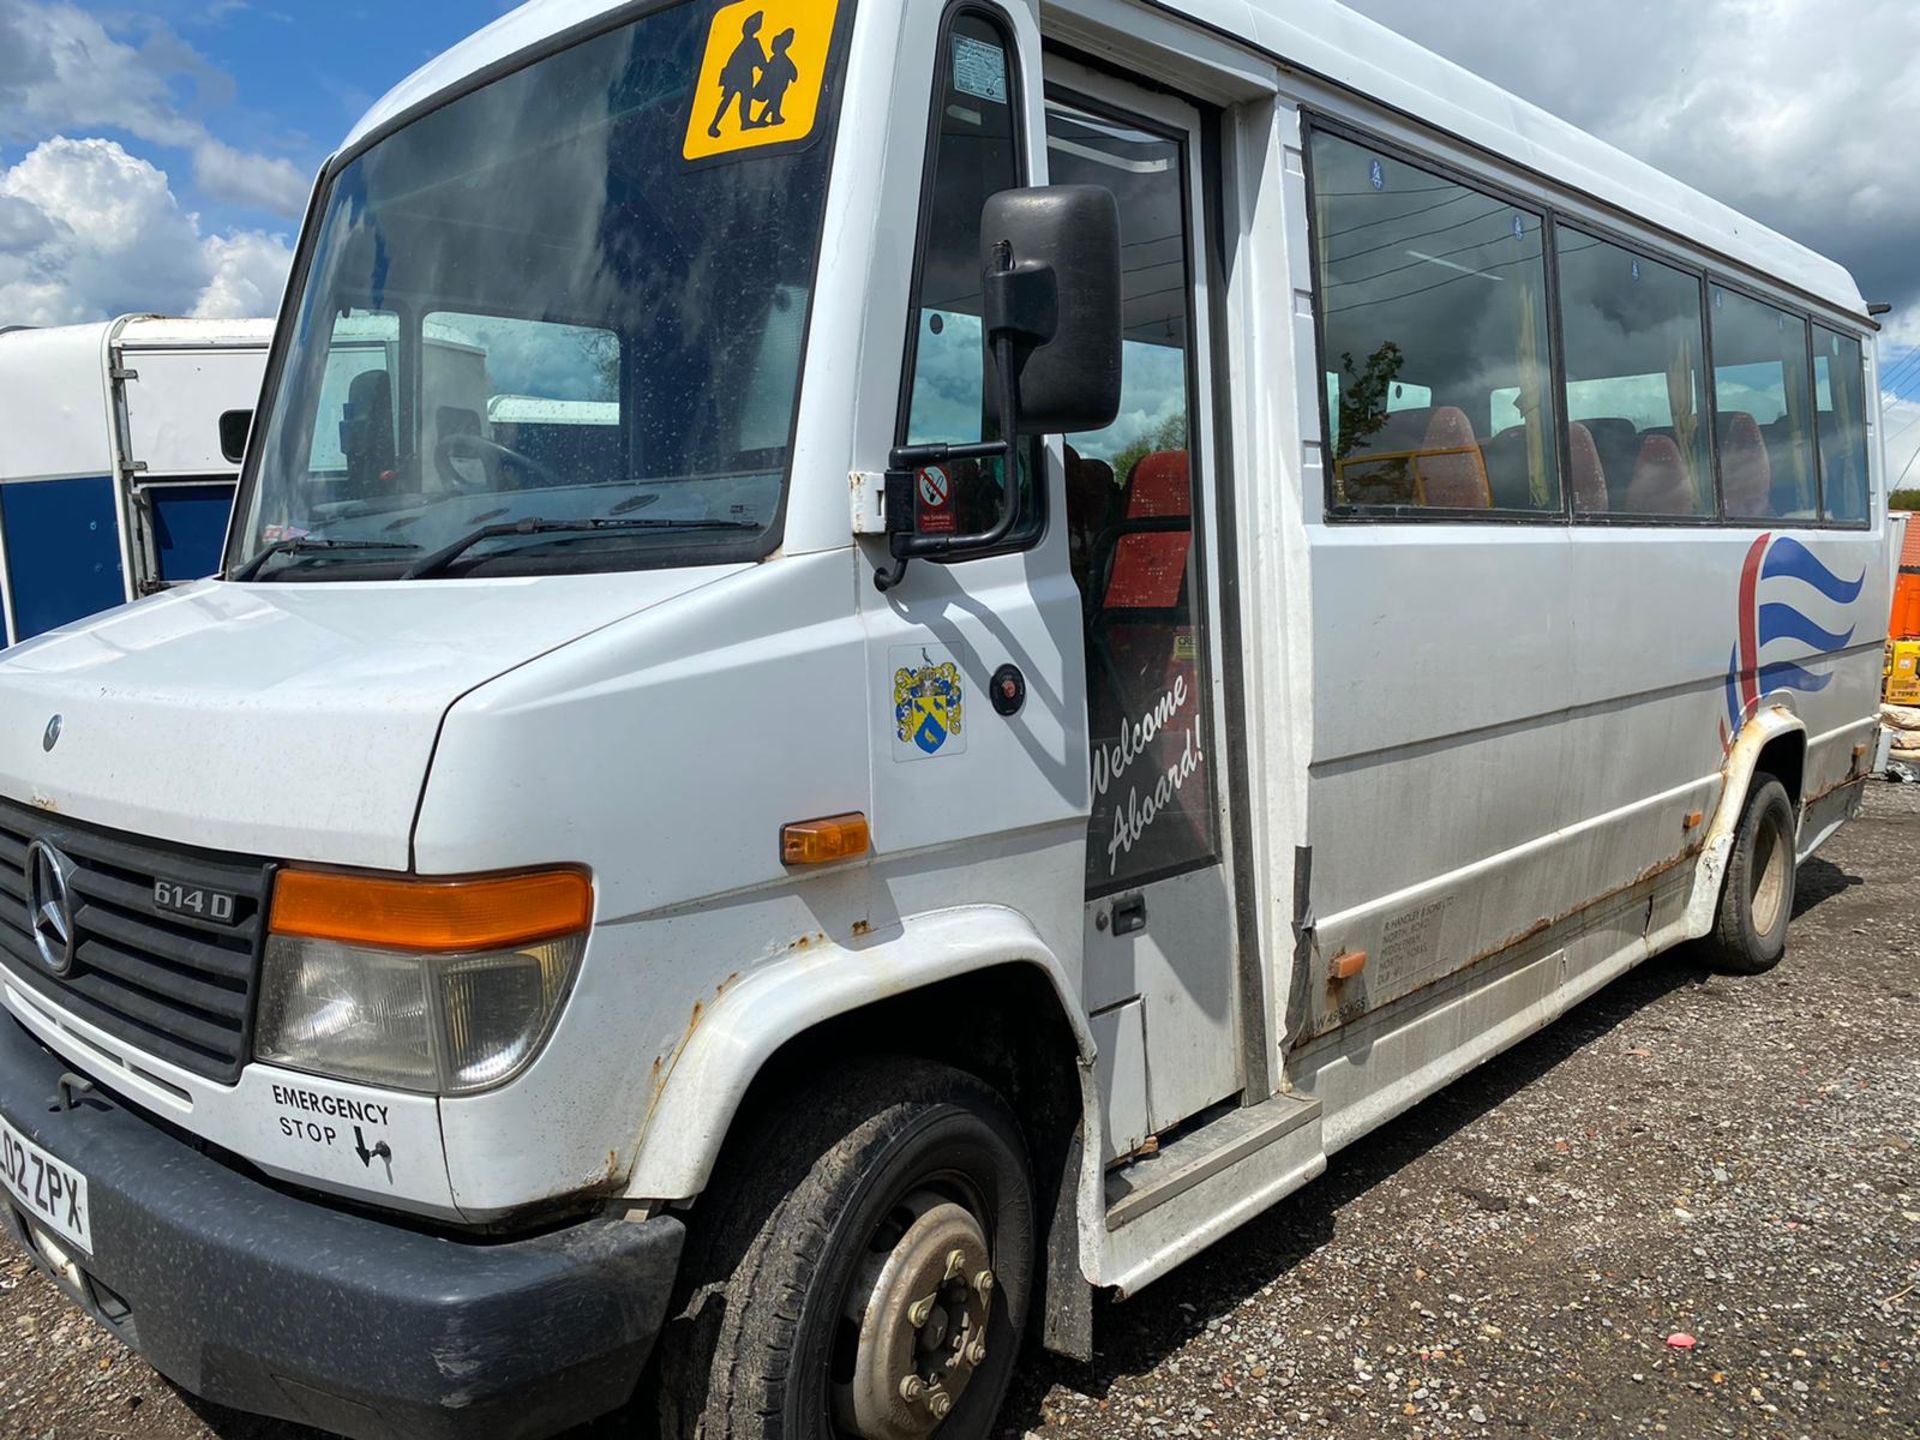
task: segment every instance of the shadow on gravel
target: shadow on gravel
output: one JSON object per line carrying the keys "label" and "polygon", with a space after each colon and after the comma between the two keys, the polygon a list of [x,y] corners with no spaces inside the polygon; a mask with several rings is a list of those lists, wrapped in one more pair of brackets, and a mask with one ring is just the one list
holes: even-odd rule
{"label": "shadow on gravel", "polygon": [[[1571,1011],[1554,1024],[1461,1078],[1410,1111],[1332,1156],[1326,1174],[1160,1281],[1139,1298],[1095,1305],[1096,1358],[1088,1367],[1030,1348],[1002,1418],[1001,1431],[1022,1434],[1045,1423],[1040,1403],[1056,1381],[1097,1399],[1106,1397],[1115,1380],[1152,1371],[1204,1328],[1208,1319],[1222,1315],[1306,1260],[1332,1240],[1339,1211],[1581,1050],[1604,1037],[1637,1012],[1682,987],[1709,981],[1712,973],[1685,947],[1649,961]],[[1520,1198],[1465,1191],[1481,1207],[1503,1209]]]}
{"label": "shadow on gravel", "polygon": [[1862,878],[1825,859],[1814,856],[1797,868],[1793,918],[1797,919],[1821,904],[1865,883]]}

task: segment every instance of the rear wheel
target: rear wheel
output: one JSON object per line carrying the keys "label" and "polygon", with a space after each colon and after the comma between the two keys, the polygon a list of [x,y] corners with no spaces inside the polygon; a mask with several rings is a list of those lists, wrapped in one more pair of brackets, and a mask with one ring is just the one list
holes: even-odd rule
{"label": "rear wheel", "polygon": [[1796,879],[1796,827],[1793,805],[1783,784],[1771,775],[1755,775],[1732,845],[1715,924],[1707,942],[1709,962],[1723,973],[1757,975],[1774,967],[1783,956],[1794,899]]}
{"label": "rear wheel", "polygon": [[854,1064],[818,1088],[791,1095],[773,1108],[731,1152],[699,1203],[675,1316],[660,1343],[662,1440],[981,1440],[991,1434],[1023,1334],[1034,1271],[1033,1187],[1019,1129],[994,1091],[962,1072],[917,1061],[881,1060]]}

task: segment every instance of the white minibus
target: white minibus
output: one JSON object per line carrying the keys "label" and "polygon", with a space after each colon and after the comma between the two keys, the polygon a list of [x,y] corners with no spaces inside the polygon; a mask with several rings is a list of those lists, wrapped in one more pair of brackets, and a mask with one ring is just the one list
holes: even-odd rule
{"label": "white minibus", "polygon": [[358,1437],[535,1437],[621,1408],[673,1440],[983,1440],[1026,1342],[1088,1357],[1096,1293],[1133,1294],[1321,1173],[1330,1155],[1658,952],[1688,940],[1741,974],[1781,958],[1798,865],[1858,807],[1872,756],[1890,574],[1872,312],[1845,271],[1326,0],[535,0],[433,61],[375,106],[325,167],[304,226],[220,574],[16,648],[0,666],[0,1102],[9,1230],[76,1303],[193,1393]]}

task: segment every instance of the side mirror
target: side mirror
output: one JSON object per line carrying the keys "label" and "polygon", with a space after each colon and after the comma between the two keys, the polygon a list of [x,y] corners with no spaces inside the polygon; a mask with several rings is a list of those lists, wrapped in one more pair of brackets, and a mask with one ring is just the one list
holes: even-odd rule
{"label": "side mirror", "polygon": [[[1097,186],[1052,186],[1003,191],[989,198],[982,212],[982,328],[988,354],[989,392],[996,396],[1001,439],[972,444],[903,446],[892,453],[886,479],[887,534],[894,566],[876,573],[875,586],[884,593],[900,583],[911,557],[964,555],[996,549],[1016,528],[1020,519],[1019,436],[1100,430],[1114,422],[1121,400],[1121,282],[1118,210],[1112,192]],[[999,516],[990,528],[972,535],[922,534],[916,530],[915,481],[921,469],[957,461],[999,459],[1003,484]]]}
{"label": "side mirror", "polygon": [[[1121,399],[1122,357],[1122,299],[1118,209],[1112,192],[1100,186],[1064,185],[1003,191],[987,199],[982,218],[983,264],[986,282],[984,328],[990,345],[1004,334],[1014,339],[1016,415],[1001,417],[1003,430],[1021,434],[1067,434],[1103,429],[1116,419]],[[998,267],[1001,255],[1011,255],[1011,271]],[[1050,285],[1039,277],[1050,271]]]}

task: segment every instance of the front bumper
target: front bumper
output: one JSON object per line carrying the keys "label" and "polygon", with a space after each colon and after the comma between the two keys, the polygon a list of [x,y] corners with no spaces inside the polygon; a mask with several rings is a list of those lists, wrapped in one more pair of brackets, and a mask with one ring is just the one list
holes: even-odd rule
{"label": "front bumper", "polygon": [[[72,1298],[175,1383],[210,1401],[340,1432],[356,1440],[536,1440],[619,1407],[630,1394],[662,1323],[685,1232],[676,1218],[594,1219],[530,1238],[486,1243],[446,1238],[286,1194],[201,1153],[100,1091],[59,1099],[64,1064],[9,1017],[0,1016],[0,1110],[15,1127],[87,1178],[94,1256],[79,1259],[84,1285]],[[9,1197],[0,1189],[0,1217],[14,1238],[48,1272]]]}

